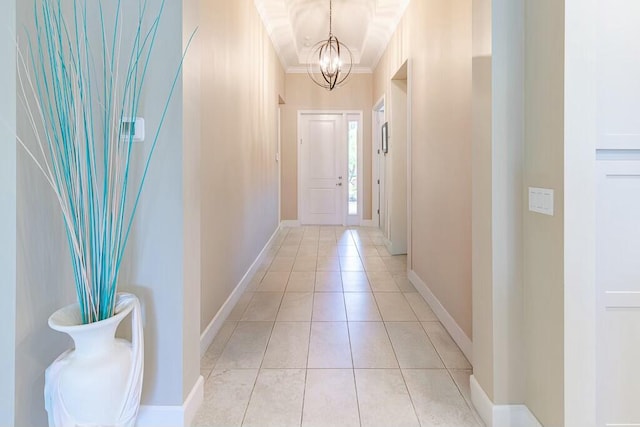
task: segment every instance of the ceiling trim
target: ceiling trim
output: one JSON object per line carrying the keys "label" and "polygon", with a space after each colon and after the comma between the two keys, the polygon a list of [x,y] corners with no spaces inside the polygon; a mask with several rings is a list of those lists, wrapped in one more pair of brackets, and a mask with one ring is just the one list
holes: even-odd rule
{"label": "ceiling trim", "polygon": [[[384,32],[384,37],[385,47],[377,52],[376,56],[372,64],[372,69],[375,70],[378,66],[381,59],[387,50],[392,37],[399,26],[404,16],[410,0],[405,0],[402,7],[402,11],[391,24]],[[371,25],[368,30],[371,31]]]}
{"label": "ceiling trim", "polygon": [[[286,68],[286,74],[307,74],[307,66],[293,66]],[[373,74],[373,70],[368,67],[358,67],[354,66],[349,74]]]}
{"label": "ceiling trim", "polygon": [[[376,69],[404,15],[410,0],[340,0],[336,2],[344,8],[339,20],[334,20],[334,30],[342,36],[341,41],[350,47],[353,54],[354,72],[371,73]],[[318,17],[320,6],[325,0],[253,0],[254,5],[283,68],[288,73],[299,73],[306,72],[306,65],[310,44],[318,40],[324,40],[325,33],[317,34],[321,25],[315,25],[326,19]]]}
{"label": "ceiling trim", "polygon": [[[281,65],[283,69],[287,70],[287,64],[279,43],[277,43],[274,37],[274,30],[276,26],[273,20],[269,19],[264,2],[260,0],[254,0],[254,5],[261,19],[261,20],[273,47],[279,59]],[[292,31],[290,35],[293,39],[294,37]]]}

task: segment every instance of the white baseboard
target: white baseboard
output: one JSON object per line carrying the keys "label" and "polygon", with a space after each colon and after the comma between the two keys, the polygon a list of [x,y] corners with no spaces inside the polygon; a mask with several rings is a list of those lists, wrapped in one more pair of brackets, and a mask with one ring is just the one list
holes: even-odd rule
{"label": "white baseboard", "polygon": [[478,413],[485,423],[487,427],[543,427],[540,423],[525,405],[495,405],[486,394],[473,375],[470,378],[470,385],[472,402]]}
{"label": "white baseboard", "polygon": [[201,335],[200,342],[200,357],[204,355],[222,326],[228,317],[255,275],[280,229],[280,227],[278,227],[268,241],[256,259],[233,291]]}
{"label": "white baseboard", "polygon": [[197,412],[203,401],[204,395],[204,379],[200,375],[191,391],[182,405],[168,406],[141,405],[136,422],[136,427],[187,427],[191,426]]}
{"label": "white baseboard", "polygon": [[410,281],[431,307],[435,314],[469,361],[473,365],[472,343],[471,339],[467,336],[454,319],[433,293],[424,281],[422,281],[414,271],[409,271],[408,276]]}
{"label": "white baseboard", "polygon": [[282,220],[280,226],[281,228],[292,227],[300,227],[301,225],[300,221],[298,220]]}
{"label": "white baseboard", "polygon": [[481,387],[473,375],[470,375],[470,382],[471,400],[478,414],[484,422],[487,427],[493,427],[493,403]]}
{"label": "white baseboard", "polygon": [[528,427],[543,427],[536,417],[532,414],[527,406],[523,405],[519,405],[520,409],[520,417],[523,423],[523,426]]}

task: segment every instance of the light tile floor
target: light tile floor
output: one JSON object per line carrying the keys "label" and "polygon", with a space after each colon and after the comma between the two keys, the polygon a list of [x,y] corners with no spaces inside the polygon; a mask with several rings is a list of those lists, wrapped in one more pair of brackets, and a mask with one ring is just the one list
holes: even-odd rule
{"label": "light tile floor", "polygon": [[201,372],[205,379],[205,400],[194,422],[195,427],[271,426],[278,427],[399,426],[479,427],[483,426],[470,403],[469,379],[471,366],[424,300],[406,277],[406,256],[389,256],[379,231],[373,229],[333,227],[301,227],[281,230],[258,272],[201,361]]}

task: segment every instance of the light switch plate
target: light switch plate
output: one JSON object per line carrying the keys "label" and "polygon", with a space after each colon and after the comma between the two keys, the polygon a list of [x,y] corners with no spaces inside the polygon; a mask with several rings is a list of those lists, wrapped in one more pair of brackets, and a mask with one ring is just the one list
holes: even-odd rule
{"label": "light switch plate", "polygon": [[143,142],[145,138],[145,122],[143,118],[139,117],[132,118],[130,117],[124,117],[121,124],[121,138],[125,140],[131,139],[134,142]]}
{"label": "light switch plate", "polygon": [[554,215],[554,190],[552,189],[539,188],[533,187],[529,187],[529,209],[530,211],[552,216]]}

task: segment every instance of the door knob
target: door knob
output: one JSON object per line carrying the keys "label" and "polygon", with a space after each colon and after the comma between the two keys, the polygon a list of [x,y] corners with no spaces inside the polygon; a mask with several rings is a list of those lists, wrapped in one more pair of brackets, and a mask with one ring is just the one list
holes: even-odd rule
{"label": "door knob", "polygon": [[342,186],[342,183],[337,183],[336,186]]}
{"label": "door knob", "polygon": [[341,176],[339,176],[338,179],[341,180],[344,178]]}

